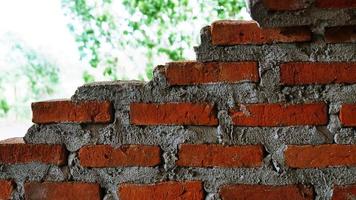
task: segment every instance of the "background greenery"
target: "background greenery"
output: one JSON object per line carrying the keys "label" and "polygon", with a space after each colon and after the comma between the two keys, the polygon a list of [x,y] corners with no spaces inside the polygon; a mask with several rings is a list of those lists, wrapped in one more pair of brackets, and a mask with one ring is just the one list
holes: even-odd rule
{"label": "background greenery", "polygon": [[[81,77],[72,77],[81,79],[86,83],[96,81],[100,76],[107,80],[126,79],[125,71],[121,70],[121,63],[119,54],[124,54],[134,66],[138,63],[145,65],[145,70],[138,74],[137,79],[150,80],[154,66],[163,61],[174,61],[188,59],[192,59],[192,52],[193,46],[199,43],[199,32],[203,25],[210,24],[213,20],[231,18],[236,19],[241,17],[240,12],[245,6],[244,0],[61,0],[63,12],[69,19],[68,28],[75,39],[82,62],[88,66]],[[10,112],[14,112],[19,117],[27,117],[30,113],[29,102],[49,97],[56,92],[60,81],[58,75],[61,69],[54,60],[44,53],[32,48],[19,39],[9,36],[2,43],[9,46],[11,50],[7,57],[14,65],[15,70],[7,71],[0,71],[0,117],[6,117]],[[16,99],[8,99],[4,93],[3,82],[14,81],[15,92],[20,92]],[[17,82],[26,82],[26,88],[16,88]],[[93,73],[93,69],[101,74]],[[123,10],[117,10],[119,6]],[[138,54],[143,56],[134,56]]]}

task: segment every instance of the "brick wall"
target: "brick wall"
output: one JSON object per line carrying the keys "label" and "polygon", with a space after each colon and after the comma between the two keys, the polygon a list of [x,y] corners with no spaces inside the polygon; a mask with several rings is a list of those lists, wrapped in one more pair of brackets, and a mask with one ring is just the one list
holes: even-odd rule
{"label": "brick wall", "polygon": [[356,88],[355,0],[332,1],[324,0],[254,0],[249,3],[252,15],[259,22],[234,20],[215,22],[201,30],[201,45],[196,47],[197,61],[184,61],[168,63],[155,69],[153,80],[147,83],[136,81],[123,81],[96,83],[80,86],[71,99],[32,103],[33,125],[22,140],[9,140],[0,143],[0,199],[145,199],[217,200],[260,199],[303,199],[350,200],[356,198]]}

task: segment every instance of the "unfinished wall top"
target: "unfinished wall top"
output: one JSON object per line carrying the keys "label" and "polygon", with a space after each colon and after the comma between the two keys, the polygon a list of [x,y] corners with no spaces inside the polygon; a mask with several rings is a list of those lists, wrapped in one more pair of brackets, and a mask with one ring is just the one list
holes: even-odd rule
{"label": "unfinished wall top", "polygon": [[281,27],[303,25],[310,25],[316,30],[321,30],[325,27],[352,25],[356,25],[356,0],[247,0],[251,16],[254,20],[258,21],[261,26],[266,27]]}

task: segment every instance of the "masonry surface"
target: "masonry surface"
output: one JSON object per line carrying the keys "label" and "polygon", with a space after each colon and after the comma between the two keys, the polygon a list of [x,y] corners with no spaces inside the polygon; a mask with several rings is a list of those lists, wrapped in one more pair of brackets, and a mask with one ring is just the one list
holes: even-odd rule
{"label": "masonry surface", "polygon": [[352,200],[356,198],[356,34],[356,0],[333,0],[251,0],[249,4],[252,16],[256,21],[227,20],[215,22],[201,30],[201,44],[196,48],[197,60],[174,62],[156,67],[153,80],[149,82],[131,81],[99,82],[81,86],[70,99],[32,103],[34,125],[30,127],[25,137],[0,142],[0,199],[130,199],[185,199],[190,200],[289,199]]}

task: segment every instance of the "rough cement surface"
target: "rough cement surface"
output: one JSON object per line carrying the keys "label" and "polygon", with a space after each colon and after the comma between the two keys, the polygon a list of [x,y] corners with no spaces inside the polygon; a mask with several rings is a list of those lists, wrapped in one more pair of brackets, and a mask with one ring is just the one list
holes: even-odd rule
{"label": "rough cement surface", "polygon": [[348,8],[350,9],[324,9],[318,8],[314,6],[314,0],[310,0],[306,1],[310,6],[305,9],[297,11],[268,11],[264,6],[261,0],[248,0],[247,3],[251,17],[259,23],[263,27],[281,27],[296,26],[307,25],[313,27],[313,32],[319,33],[323,31],[325,27],[339,26],[348,25],[356,25],[356,9]]}
{"label": "rough cement surface", "polygon": [[[339,97],[341,91],[353,86],[345,86],[341,85],[324,87],[317,86],[282,88],[278,85],[278,70],[273,70],[274,66],[270,65],[272,69],[268,69],[261,83],[250,83],[246,82],[228,85],[220,84],[197,86],[169,87],[162,74],[156,69],[154,80],[148,83],[136,83],[131,85],[126,82],[118,82],[107,84],[92,84],[80,87],[71,99],[75,101],[84,100],[109,100],[114,103],[116,120],[111,124],[97,125],[60,124],[46,125],[35,125],[30,128],[25,138],[26,142],[33,143],[53,143],[64,144],[71,152],[67,173],[62,169],[44,169],[42,175],[35,174],[43,179],[52,179],[56,173],[60,180],[68,180],[90,182],[98,182],[107,192],[105,199],[118,199],[116,192],[119,184],[124,182],[143,183],[153,183],[168,180],[204,180],[204,189],[208,192],[207,199],[220,199],[218,192],[220,186],[227,184],[249,183],[273,185],[280,185],[300,183],[314,185],[318,199],[330,199],[333,184],[347,184],[356,183],[356,168],[339,168],[296,170],[290,169],[284,165],[283,152],[288,144],[323,144],[332,143],[355,144],[356,135],[354,129],[342,128],[337,116],[342,102],[353,102],[356,97],[348,90],[349,98],[344,98]],[[264,128],[250,127],[234,127],[228,113],[228,109],[239,103],[274,102],[311,102],[327,99],[330,103],[329,112],[331,116],[328,126],[305,126]],[[175,165],[178,149],[180,143],[217,143],[230,145],[261,144],[265,146],[266,154],[263,167],[255,169],[193,168],[182,168]],[[205,101],[217,104],[219,127],[181,126],[131,126],[129,119],[129,103],[134,102],[183,102],[185,101],[200,102]],[[80,147],[89,144],[109,144],[115,146],[126,144],[136,144],[159,145],[163,151],[163,164],[154,168],[134,167],[120,168],[89,169],[81,167],[76,152]],[[23,177],[20,169],[20,173],[11,175]],[[27,167],[23,169],[27,174]]]}

